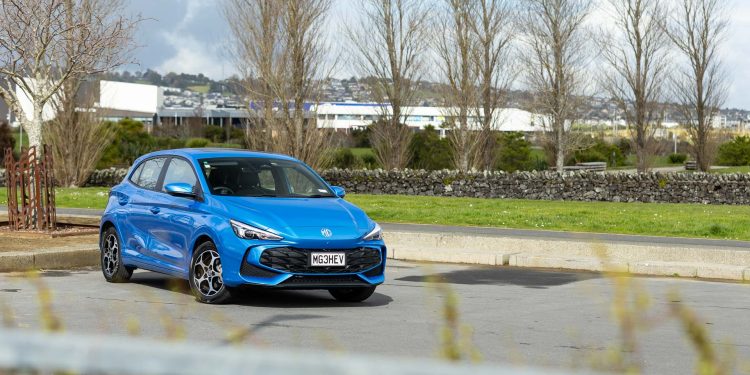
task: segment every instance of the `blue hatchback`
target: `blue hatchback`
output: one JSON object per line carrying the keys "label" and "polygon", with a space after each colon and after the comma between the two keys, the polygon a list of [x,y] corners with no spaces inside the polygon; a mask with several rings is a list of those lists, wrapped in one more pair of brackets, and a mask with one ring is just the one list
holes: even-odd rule
{"label": "blue hatchback", "polygon": [[206,303],[220,303],[227,300],[235,288],[245,285],[300,289],[326,289],[339,301],[358,302],[367,299],[384,280],[386,248],[381,236],[381,228],[360,209],[343,199],[345,190],[328,184],[308,166],[289,156],[225,149],[180,149],[150,153],[136,160],[123,182],[112,188],[101,224],[100,246],[102,272],[108,282],[128,281],[134,269],[141,268],[186,279],[198,301]]}

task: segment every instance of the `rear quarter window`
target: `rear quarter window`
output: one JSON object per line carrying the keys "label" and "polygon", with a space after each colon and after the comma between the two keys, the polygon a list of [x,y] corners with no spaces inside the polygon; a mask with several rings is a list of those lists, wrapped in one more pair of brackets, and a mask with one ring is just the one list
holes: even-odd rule
{"label": "rear quarter window", "polygon": [[145,161],[140,164],[132,175],[130,181],[136,185],[145,189],[154,190],[156,189],[159,177],[166,160],[166,158],[154,158]]}

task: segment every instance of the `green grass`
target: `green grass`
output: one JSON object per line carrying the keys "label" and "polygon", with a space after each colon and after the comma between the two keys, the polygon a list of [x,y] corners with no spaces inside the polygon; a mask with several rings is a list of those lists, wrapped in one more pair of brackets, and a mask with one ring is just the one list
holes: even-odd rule
{"label": "green grass", "polygon": [[544,201],[436,197],[353,195],[346,198],[361,207],[375,220],[390,222],[434,224],[570,231],[704,238],[750,240],[750,206],[732,206],[684,204],[582,202]]}
{"label": "green grass", "polygon": [[[704,238],[750,240],[750,206],[731,206],[687,204],[625,203],[545,201],[493,199],[349,194],[346,199],[362,208],[375,220],[385,222],[470,226],[608,233]],[[57,207],[86,208],[105,208],[108,188],[57,189]],[[6,189],[0,189],[0,204],[6,204]]]}
{"label": "green grass", "polygon": [[202,93],[205,94],[209,92],[210,86],[208,85],[196,85],[192,86],[188,86],[187,88],[191,91],[198,93]]}
{"label": "green grass", "polygon": [[[94,188],[60,188],[56,189],[56,203],[57,207],[66,208],[86,208],[103,209],[107,202],[109,188],[104,188],[96,187]],[[0,205],[7,205],[7,192],[6,188],[0,188]]]}
{"label": "green grass", "polygon": [[354,156],[361,157],[365,156],[366,155],[370,155],[374,156],[374,151],[370,148],[350,148],[350,150]]}
{"label": "green grass", "polygon": [[740,173],[750,173],[750,166],[734,166],[736,167],[732,167],[717,169],[711,169],[710,172],[713,173],[721,174]]}

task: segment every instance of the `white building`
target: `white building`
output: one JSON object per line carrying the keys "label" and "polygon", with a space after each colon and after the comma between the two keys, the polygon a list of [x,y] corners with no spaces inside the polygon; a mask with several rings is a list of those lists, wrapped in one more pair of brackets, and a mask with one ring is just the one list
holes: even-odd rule
{"label": "white building", "polygon": [[[315,113],[319,128],[327,128],[347,130],[354,129],[360,129],[368,126],[382,117],[391,115],[392,109],[388,104],[364,103],[346,103],[323,103],[311,107],[311,111]],[[455,116],[456,109],[445,107],[403,107],[402,112],[402,122],[408,126],[417,129],[423,129],[429,125],[439,129],[446,121]],[[500,131],[510,131],[531,132],[540,130],[539,126],[541,117],[523,110],[511,108],[497,110],[493,117],[493,129]],[[477,115],[469,116],[469,123],[478,129],[480,124]]]}

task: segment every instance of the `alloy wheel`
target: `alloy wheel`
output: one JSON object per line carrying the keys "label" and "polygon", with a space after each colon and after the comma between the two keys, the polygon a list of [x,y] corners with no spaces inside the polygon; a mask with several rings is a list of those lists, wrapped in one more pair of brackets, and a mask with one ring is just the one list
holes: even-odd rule
{"label": "alloy wheel", "polygon": [[103,269],[107,276],[112,277],[117,270],[119,263],[119,243],[115,234],[109,234],[105,240],[103,252]]}
{"label": "alloy wheel", "polygon": [[223,285],[221,261],[218,253],[213,250],[208,250],[200,254],[195,260],[193,266],[193,281],[199,292],[205,296],[210,297],[215,295],[221,291]]}

